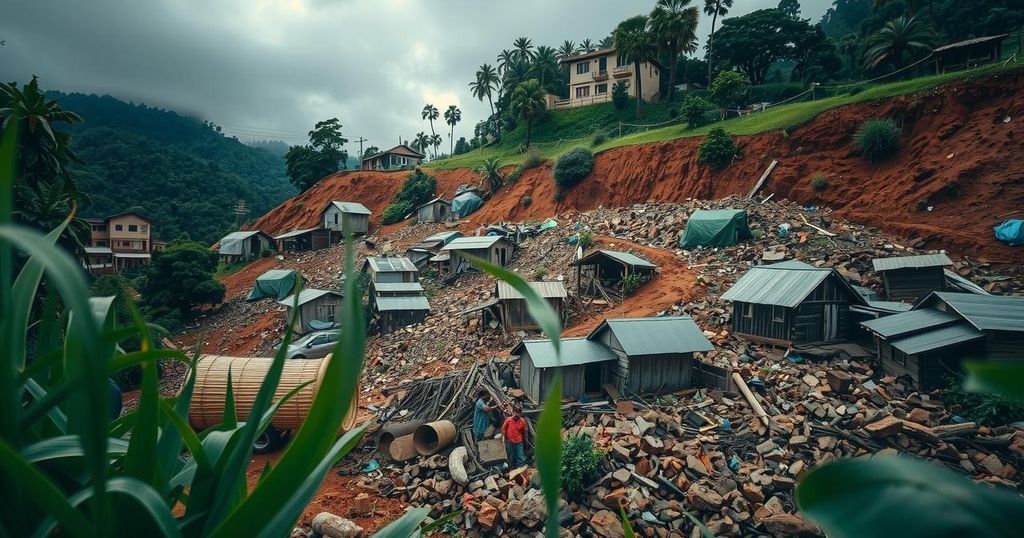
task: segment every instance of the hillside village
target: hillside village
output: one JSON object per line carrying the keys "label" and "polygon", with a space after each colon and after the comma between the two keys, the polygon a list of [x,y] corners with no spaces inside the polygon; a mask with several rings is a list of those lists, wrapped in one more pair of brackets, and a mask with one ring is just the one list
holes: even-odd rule
{"label": "hillside village", "polygon": [[[0,536],[390,536],[644,538],[876,536],[1017,536],[1024,504],[1024,167],[1020,125],[1024,117],[1024,11],[1003,0],[984,0],[973,11],[956,2],[838,0],[813,15],[796,0],[734,8],[732,0],[657,0],[597,35],[551,47],[551,34],[522,34],[478,68],[461,66],[458,92],[438,83],[452,50],[398,38],[415,69],[396,63],[380,41],[416,19],[416,37],[455,34],[473,55],[507,37],[503,28],[479,43],[476,29],[434,23],[412,2],[384,28],[367,13],[345,33],[364,49],[334,43],[345,77],[309,64],[306,38],[353,7],[299,2],[245,9],[246,26],[259,40],[235,39],[273,62],[290,39],[286,63],[241,84],[279,109],[256,115],[270,127],[253,127],[248,95],[235,94],[218,109],[226,124],[98,94],[41,90],[39,77],[0,86],[0,332],[3,342],[0,400]],[[372,44],[377,95],[342,98],[330,88],[361,69]],[[219,44],[204,80],[247,69],[244,50],[221,58]],[[389,71],[402,71],[401,96],[382,86]],[[125,64],[160,63],[142,45]],[[162,102],[188,103],[163,79]],[[595,31],[582,11],[565,28]],[[18,31],[10,41],[17,59],[30,41]],[[301,108],[280,97],[304,83]],[[204,81],[188,92],[218,101]],[[176,14],[149,6],[176,31]],[[185,81],[193,69],[167,63]]]}

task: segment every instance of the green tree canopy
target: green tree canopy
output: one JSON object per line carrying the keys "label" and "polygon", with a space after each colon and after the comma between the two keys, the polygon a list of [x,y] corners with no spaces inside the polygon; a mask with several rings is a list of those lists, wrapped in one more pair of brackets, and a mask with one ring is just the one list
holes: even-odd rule
{"label": "green tree canopy", "polygon": [[179,312],[184,316],[189,316],[197,306],[205,304],[217,304],[224,298],[225,286],[213,278],[218,264],[218,254],[203,244],[192,241],[179,239],[169,243],[164,251],[155,252],[150,265],[146,268],[140,281],[140,289],[145,306],[155,310],[173,310]]}
{"label": "green tree canopy", "polygon": [[868,47],[864,55],[865,67],[873,68],[887,62],[892,64],[897,71],[905,65],[908,56],[930,52],[934,37],[930,29],[915,17],[906,17],[902,16],[889,21],[879,30],[871,35],[867,43]]}
{"label": "green tree canopy", "polygon": [[313,130],[308,133],[310,141],[307,145],[291,147],[285,157],[287,173],[291,182],[301,191],[305,191],[325,177],[336,172],[344,167],[348,159],[348,152],[342,148],[348,141],[341,133],[342,126],[336,117],[316,123]]}
{"label": "green tree canopy", "polygon": [[746,76],[736,71],[722,71],[716,77],[711,86],[709,96],[712,102],[720,108],[725,109],[741,106],[744,102],[749,92],[750,83]]}
{"label": "green tree canopy", "polygon": [[677,80],[678,64],[678,59],[681,54],[694,52],[697,48],[697,38],[696,31],[699,15],[698,8],[690,5],[693,0],[658,0],[650,16],[650,28],[659,49],[669,55],[669,75],[666,96],[671,98]]}
{"label": "green tree canopy", "polygon": [[613,33],[614,46],[618,55],[626,61],[634,65],[634,82],[636,86],[634,95],[636,103],[636,118],[640,117],[643,92],[642,88],[640,68],[641,63],[654,59],[657,52],[657,47],[654,36],[648,30],[648,17],[640,15],[621,21]]}
{"label": "green tree canopy", "polygon": [[770,66],[777,61],[789,59],[796,60],[800,55],[798,45],[807,39],[809,35],[816,33],[815,27],[810,25],[807,20],[795,18],[778,9],[761,9],[745,15],[724,20],[715,37],[716,54],[719,59],[719,64],[727,68],[735,67],[748,76],[752,83],[759,84],[764,82]]}
{"label": "green tree canopy", "polygon": [[510,107],[511,112],[517,119],[526,121],[527,127],[525,144],[529,147],[532,131],[532,122],[545,112],[545,93],[539,82],[535,79],[531,79],[517,85],[512,93]]}

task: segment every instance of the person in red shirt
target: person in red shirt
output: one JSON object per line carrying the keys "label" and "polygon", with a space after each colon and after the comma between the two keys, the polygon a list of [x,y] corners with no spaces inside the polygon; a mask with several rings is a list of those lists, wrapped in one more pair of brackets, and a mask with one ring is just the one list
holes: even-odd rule
{"label": "person in red shirt", "polygon": [[501,431],[505,439],[508,458],[510,464],[513,469],[525,465],[526,461],[524,449],[524,442],[527,426],[526,422],[522,415],[521,407],[517,404],[513,404],[511,416],[507,417],[501,427]]}

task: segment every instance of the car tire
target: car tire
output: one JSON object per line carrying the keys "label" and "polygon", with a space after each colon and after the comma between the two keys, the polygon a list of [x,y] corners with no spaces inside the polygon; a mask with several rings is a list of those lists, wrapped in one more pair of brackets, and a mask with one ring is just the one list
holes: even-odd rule
{"label": "car tire", "polygon": [[305,359],[307,358],[303,355],[299,354],[292,357],[290,358],[293,360],[300,360]]}
{"label": "car tire", "polygon": [[272,426],[267,426],[269,427],[253,441],[253,450],[255,454],[266,454],[274,452],[279,448],[283,440],[281,433]]}

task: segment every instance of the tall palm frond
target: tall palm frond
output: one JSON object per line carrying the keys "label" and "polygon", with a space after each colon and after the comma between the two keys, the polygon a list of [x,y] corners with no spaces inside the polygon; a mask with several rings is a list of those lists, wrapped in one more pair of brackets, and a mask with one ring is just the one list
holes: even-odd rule
{"label": "tall palm frond", "polygon": [[885,23],[883,27],[869,37],[864,55],[864,63],[866,68],[874,68],[888,61],[893,63],[896,70],[903,68],[905,54],[919,52],[930,51],[934,40],[933,34],[929,28],[914,17],[907,17],[901,16]]}
{"label": "tall palm frond", "polygon": [[670,99],[674,89],[677,72],[678,55],[685,53],[691,53],[697,49],[697,38],[696,31],[699,15],[699,11],[697,7],[689,5],[693,0],[658,0],[650,16],[649,25],[660,51],[669,55],[670,59],[670,68],[667,94]]}

